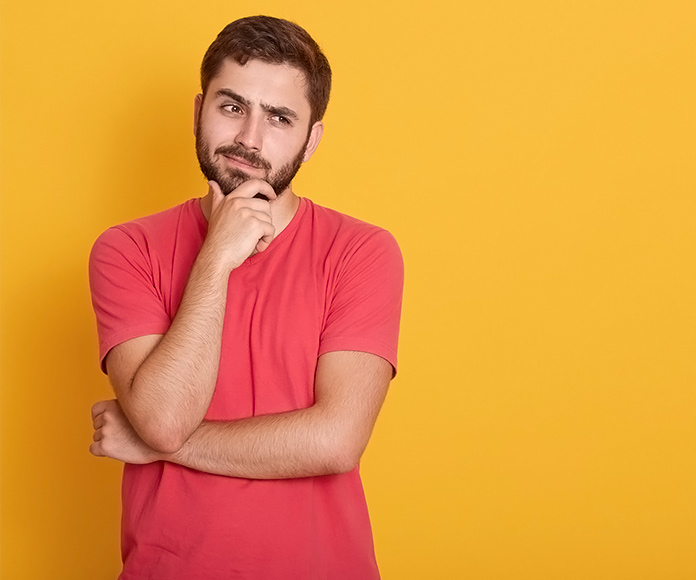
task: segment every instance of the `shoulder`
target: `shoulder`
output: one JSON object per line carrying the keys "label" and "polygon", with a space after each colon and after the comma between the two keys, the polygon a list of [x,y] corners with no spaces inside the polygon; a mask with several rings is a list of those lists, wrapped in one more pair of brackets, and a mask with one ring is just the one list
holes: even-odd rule
{"label": "shoulder", "polygon": [[182,229],[197,229],[202,225],[199,221],[204,220],[197,205],[199,201],[195,198],[163,211],[110,227],[97,238],[92,249],[92,257],[101,253],[110,251],[125,252],[140,251],[148,254],[154,246],[171,247],[172,239],[179,235]]}
{"label": "shoulder", "polygon": [[318,237],[330,245],[333,250],[339,251],[344,255],[350,255],[356,252],[361,253],[377,251],[390,253],[401,260],[401,255],[397,241],[391,233],[385,229],[332,209],[316,204],[308,199],[307,212],[312,224],[313,235]]}
{"label": "shoulder", "polygon": [[176,230],[182,221],[197,221],[197,213],[201,212],[197,205],[200,201],[196,197],[166,210],[117,225],[111,227],[99,236],[97,243],[102,239],[121,238],[144,239],[168,234]]}

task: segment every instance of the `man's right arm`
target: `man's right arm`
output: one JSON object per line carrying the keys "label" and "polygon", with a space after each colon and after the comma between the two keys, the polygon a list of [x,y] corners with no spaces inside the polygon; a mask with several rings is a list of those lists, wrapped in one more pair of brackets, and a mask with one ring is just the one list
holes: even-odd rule
{"label": "man's right arm", "polygon": [[274,230],[267,202],[252,198],[259,190],[272,199],[276,195],[267,183],[251,179],[225,198],[215,183],[211,182],[212,206],[208,233],[192,269],[177,314],[165,335],[147,335],[126,341],[111,349],[106,358],[107,369],[118,400],[126,416],[140,437],[150,446],[160,452],[171,453],[177,451],[201,423],[210,403],[217,379],[229,273],[255,251],[263,251],[273,238]]}

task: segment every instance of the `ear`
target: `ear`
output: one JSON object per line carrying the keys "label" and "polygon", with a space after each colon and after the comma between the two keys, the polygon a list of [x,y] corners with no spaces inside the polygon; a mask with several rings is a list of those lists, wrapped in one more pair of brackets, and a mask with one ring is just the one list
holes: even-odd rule
{"label": "ear", "polygon": [[317,121],[312,127],[310,131],[309,137],[302,160],[303,163],[308,161],[311,157],[317,148],[323,134],[324,126],[321,121]]}
{"label": "ear", "polygon": [[201,110],[203,102],[203,95],[199,93],[195,96],[194,101],[194,122],[193,126],[194,134],[195,135],[197,128]]}

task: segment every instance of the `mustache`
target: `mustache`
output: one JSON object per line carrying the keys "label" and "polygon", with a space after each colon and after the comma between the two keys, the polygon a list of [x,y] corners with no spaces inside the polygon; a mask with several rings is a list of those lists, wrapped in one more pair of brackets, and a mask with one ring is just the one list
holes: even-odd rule
{"label": "mustache", "polygon": [[226,155],[239,158],[257,167],[270,170],[272,165],[258,154],[250,151],[239,145],[228,145],[216,148],[215,153],[217,155]]}

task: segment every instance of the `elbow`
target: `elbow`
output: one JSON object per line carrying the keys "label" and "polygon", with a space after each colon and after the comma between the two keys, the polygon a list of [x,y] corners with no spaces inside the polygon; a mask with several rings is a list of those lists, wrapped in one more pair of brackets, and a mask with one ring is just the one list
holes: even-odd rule
{"label": "elbow", "polygon": [[352,471],[357,467],[359,463],[359,459],[342,458],[334,464],[332,473],[337,474],[343,474],[348,473]]}
{"label": "elbow", "polygon": [[170,455],[179,451],[190,436],[190,433],[185,433],[180,429],[169,426],[155,425],[150,424],[142,426],[142,430],[138,430],[140,436],[147,445],[158,453]]}
{"label": "elbow", "polygon": [[342,444],[338,444],[334,445],[328,450],[325,463],[327,470],[330,474],[343,474],[353,471],[358,465],[361,457],[364,450],[364,446],[349,441]]}
{"label": "elbow", "polygon": [[185,442],[186,440],[164,437],[160,437],[149,442],[146,441],[150,447],[159,453],[167,455],[171,455],[179,451]]}
{"label": "elbow", "polygon": [[156,412],[130,408],[125,410],[131,424],[143,442],[153,450],[161,454],[172,454],[178,452],[191,435],[198,425],[193,426],[193,421],[186,421],[184,417],[177,416],[170,410]]}
{"label": "elbow", "polygon": [[361,458],[368,444],[370,433],[350,422],[333,419],[322,433],[320,444],[316,458],[320,461],[319,469],[326,474],[343,474],[351,472],[358,467]]}

